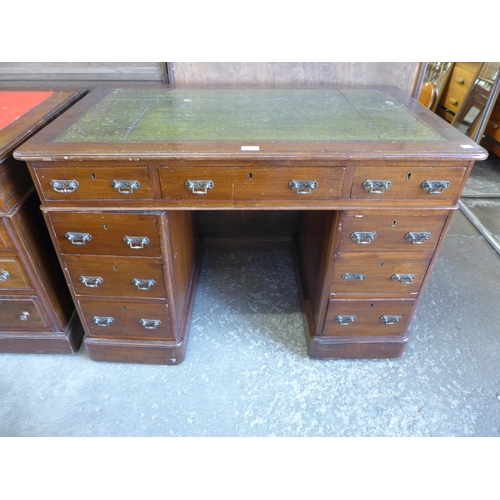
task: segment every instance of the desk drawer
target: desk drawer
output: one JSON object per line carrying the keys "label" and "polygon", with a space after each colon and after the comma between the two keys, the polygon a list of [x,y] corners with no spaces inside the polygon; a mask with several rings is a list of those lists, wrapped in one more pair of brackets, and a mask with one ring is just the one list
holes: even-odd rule
{"label": "desk drawer", "polygon": [[405,332],[410,322],[415,301],[414,299],[370,300],[342,300],[334,299],[329,302],[323,336],[384,336],[399,335]]}
{"label": "desk drawer", "polygon": [[385,253],[381,252],[368,254],[352,253],[339,253],[335,261],[331,289],[331,293],[393,293],[405,295],[417,294],[429,264],[432,254],[426,253]]}
{"label": "desk drawer", "polygon": [[166,296],[161,259],[145,258],[96,257],[84,256],[66,256],[65,263],[71,278],[76,295],[95,295],[125,297],[162,298]]}
{"label": "desk drawer", "polygon": [[217,168],[187,167],[164,167],[159,169],[160,180],[162,188],[162,195],[165,199],[186,201],[191,200],[196,203],[206,200],[223,201],[249,201],[256,200],[271,201],[275,200],[305,203],[309,200],[329,200],[340,199],[345,172],[345,167],[251,167],[246,168],[238,167],[229,168],[223,167]]}
{"label": "desk drawer", "polygon": [[122,200],[153,199],[153,193],[148,168],[135,166],[126,168],[114,167],[80,167],[69,166],[63,167],[35,168],[36,179],[44,198],[51,201],[74,200]]}
{"label": "desk drawer", "polygon": [[166,302],[157,303],[122,301],[99,301],[83,299],[80,303],[87,326],[88,335],[92,337],[146,340],[173,340],[173,336]]}
{"label": "desk drawer", "polygon": [[358,199],[376,199],[380,200],[387,199],[393,200],[398,199],[429,201],[448,204],[454,202],[466,170],[464,167],[357,167],[355,174],[351,192],[351,198]]}
{"label": "desk drawer", "polygon": [[64,212],[49,212],[48,215],[56,236],[62,254],[112,255],[157,257],[161,256],[159,221],[161,215],[151,214],[125,213]]}
{"label": "desk drawer", "polygon": [[31,299],[7,299],[0,296],[0,328],[4,330],[15,329],[29,330],[31,328],[42,328],[47,326],[41,314],[37,302]]}
{"label": "desk drawer", "polygon": [[339,252],[359,252],[390,251],[413,252],[418,251],[433,252],[440,237],[449,212],[444,210],[443,213],[437,215],[424,212],[418,212],[419,215],[401,215],[396,212],[345,212],[342,222],[342,230],[339,247]]}
{"label": "desk drawer", "polygon": [[23,269],[22,265],[16,257],[0,257],[0,293],[6,290],[27,290],[32,288],[28,277]]}

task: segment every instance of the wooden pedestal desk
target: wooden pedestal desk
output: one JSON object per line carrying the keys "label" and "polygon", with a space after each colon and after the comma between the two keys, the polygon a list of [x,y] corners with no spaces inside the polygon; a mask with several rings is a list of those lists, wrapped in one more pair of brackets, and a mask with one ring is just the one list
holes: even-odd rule
{"label": "wooden pedestal desk", "polygon": [[[486,151],[396,88],[307,88],[303,89],[221,88],[178,88],[166,86],[99,87],[16,151],[16,158],[27,161],[42,201],[42,209],[85,331],[84,342],[92,360],[170,364],[183,361],[203,242],[215,227],[235,226],[234,238],[242,245],[257,235],[270,244],[283,227],[290,226],[290,241],[294,244],[310,331],[307,337],[308,354],[315,358],[380,358],[401,356],[407,343],[409,324],[425,286],[474,160],[485,159]],[[246,233],[235,215],[270,225],[268,233]]]}
{"label": "wooden pedestal desk", "polygon": [[14,149],[83,96],[85,91],[66,92],[0,91],[0,352],[47,353],[73,353],[79,347],[83,332],[41,212],[39,208],[40,203],[26,163],[15,160],[12,156]]}

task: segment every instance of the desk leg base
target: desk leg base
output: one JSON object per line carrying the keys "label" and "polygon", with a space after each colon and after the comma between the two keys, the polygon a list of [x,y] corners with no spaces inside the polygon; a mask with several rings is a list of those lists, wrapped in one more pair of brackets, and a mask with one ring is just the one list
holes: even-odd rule
{"label": "desk leg base", "polygon": [[84,332],[83,328],[76,312],[75,311],[65,331],[59,332],[6,332],[0,331],[0,353],[48,354],[73,354],[77,352],[80,346]]}
{"label": "desk leg base", "polygon": [[186,351],[187,341],[187,337],[178,342],[172,342],[150,341],[152,342],[108,339],[91,338],[85,335],[84,338],[84,345],[91,360],[101,362],[111,362],[153,364],[172,365],[179,364],[184,360]]}
{"label": "desk leg base", "polygon": [[308,356],[315,359],[378,359],[395,358],[399,357],[403,354],[408,342],[408,337],[406,334],[395,338],[374,339],[365,337],[334,339],[328,337],[312,336],[308,335],[306,339],[307,343]]}

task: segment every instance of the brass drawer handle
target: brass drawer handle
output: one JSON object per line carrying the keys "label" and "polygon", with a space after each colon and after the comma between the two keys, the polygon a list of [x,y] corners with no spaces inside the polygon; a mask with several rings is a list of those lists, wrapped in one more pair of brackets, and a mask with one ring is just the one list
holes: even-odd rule
{"label": "brass drawer handle", "polygon": [[87,233],[67,232],[64,236],[74,245],[85,245],[86,242],[92,240],[92,238],[91,234]]}
{"label": "brass drawer handle", "polygon": [[145,237],[135,237],[125,236],[123,241],[130,246],[131,249],[143,249],[145,245],[146,247],[150,242],[149,238]]}
{"label": "brass drawer handle", "polygon": [[402,284],[413,284],[416,275],[414,274],[399,274],[397,273],[393,275],[391,279],[394,281],[398,281]]}
{"label": "brass drawer handle", "polygon": [[19,317],[20,320],[25,321],[30,317],[30,315],[29,311],[23,311]]}
{"label": "brass drawer handle", "polygon": [[161,321],[156,319],[147,319],[141,318],[140,321],[141,325],[146,329],[156,329],[160,324],[161,326]]}
{"label": "brass drawer handle", "polygon": [[390,180],[370,180],[368,179],[363,182],[363,188],[367,190],[371,193],[378,194],[383,194],[386,190],[390,188],[392,184]]}
{"label": "brass drawer handle", "polygon": [[458,104],[458,100],[454,98],[450,98],[449,100],[451,104],[457,105]]}
{"label": "brass drawer handle", "polygon": [[370,244],[375,238],[376,240],[377,235],[375,232],[354,232],[350,235],[351,239],[359,244]]}
{"label": "brass drawer handle", "polygon": [[379,318],[379,319],[381,322],[387,325],[391,325],[395,324],[401,320],[402,318],[402,316],[398,315],[384,315]]}
{"label": "brass drawer handle", "polygon": [[428,190],[430,194],[440,194],[446,189],[450,187],[450,181],[444,180],[425,180],[421,186],[423,190]]}
{"label": "brass drawer handle", "polygon": [[140,290],[148,291],[151,287],[156,285],[156,281],[153,279],[141,279],[133,278],[132,283]]}
{"label": "brass drawer handle", "polygon": [[289,189],[295,189],[297,194],[311,194],[312,190],[316,189],[318,186],[318,182],[314,180],[310,181],[306,180],[292,180],[289,184]]}
{"label": "brass drawer handle", "polygon": [[138,190],[140,187],[140,183],[136,180],[114,180],[110,183],[112,187],[122,194],[132,194],[134,190]]}
{"label": "brass drawer handle", "polygon": [[7,281],[10,277],[10,273],[7,271],[3,270],[1,271],[0,272],[0,281]]}
{"label": "brass drawer handle", "polygon": [[185,183],[185,187],[190,190],[194,194],[207,194],[209,189],[210,190],[214,188],[214,182],[210,180],[187,180]]}
{"label": "brass drawer handle", "polygon": [[98,276],[80,276],[79,280],[87,287],[93,288],[97,288],[100,283],[101,285],[104,281],[102,277]]}
{"label": "brass drawer handle", "polygon": [[115,321],[113,317],[108,317],[94,316],[93,319],[95,323],[99,326],[104,327],[108,326]]}
{"label": "brass drawer handle", "polygon": [[431,232],[409,232],[405,235],[405,239],[413,244],[421,244],[425,243],[425,241],[429,240],[431,236]]}
{"label": "brass drawer handle", "polygon": [[334,317],[334,321],[338,323],[343,326],[352,324],[356,319],[356,316],[352,315],[348,315],[338,316],[338,315]]}
{"label": "brass drawer handle", "polygon": [[342,277],[343,280],[356,280],[361,281],[365,279],[367,275],[363,274],[359,274],[345,273]]}
{"label": "brass drawer handle", "polygon": [[50,186],[58,193],[72,193],[76,191],[79,187],[79,183],[75,180],[56,180],[52,179],[50,182]]}
{"label": "brass drawer handle", "polygon": [[464,79],[460,77],[456,77],[456,81],[460,84],[464,84],[465,82],[465,80]]}

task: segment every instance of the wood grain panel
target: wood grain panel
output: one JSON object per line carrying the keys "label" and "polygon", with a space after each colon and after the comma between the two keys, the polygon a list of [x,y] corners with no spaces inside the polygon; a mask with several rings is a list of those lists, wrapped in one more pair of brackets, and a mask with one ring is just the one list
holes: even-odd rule
{"label": "wood grain panel", "polygon": [[66,89],[80,87],[92,89],[103,83],[118,82],[116,83],[131,82],[167,82],[166,63],[162,62],[0,62],[0,87],[11,87],[31,89],[48,88]]}
{"label": "wood grain panel", "polygon": [[167,217],[170,267],[171,269],[171,280],[174,292],[173,298],[175,303],[177,326],[177,331],[182,332],[188,319],[186,316],[188,309],[189,301],[192,297],[194,283],[193,282],[195,274],[195,265],[197,256],[198,244],[195,229],[195,215],[189,211],[169,211]]}
{"label": "wood grain panel", "polygon": [[10,239],[7,234],[6,230],[5,225],[2,219],[0,219],[0,249],[4,249],[9,247],[9,241]]}
{"label": "wood grain panel", "polygon": [[421,64],[416,62],[242,62],[172,62],[167,64],[171,83],[179,85],[191,85],[195,84],[212,85],[216,84],[263,85],[334,84],[339,85],[394,85],[411,95],[415,95]]}
{"label": "wood grain panel", "polygon": [[0,213],[7,213],[13,209],[22,199],[27,194],[34,189],[33,184],[27,165],[23,162],[14,160],[11,156],[0,164]]}

